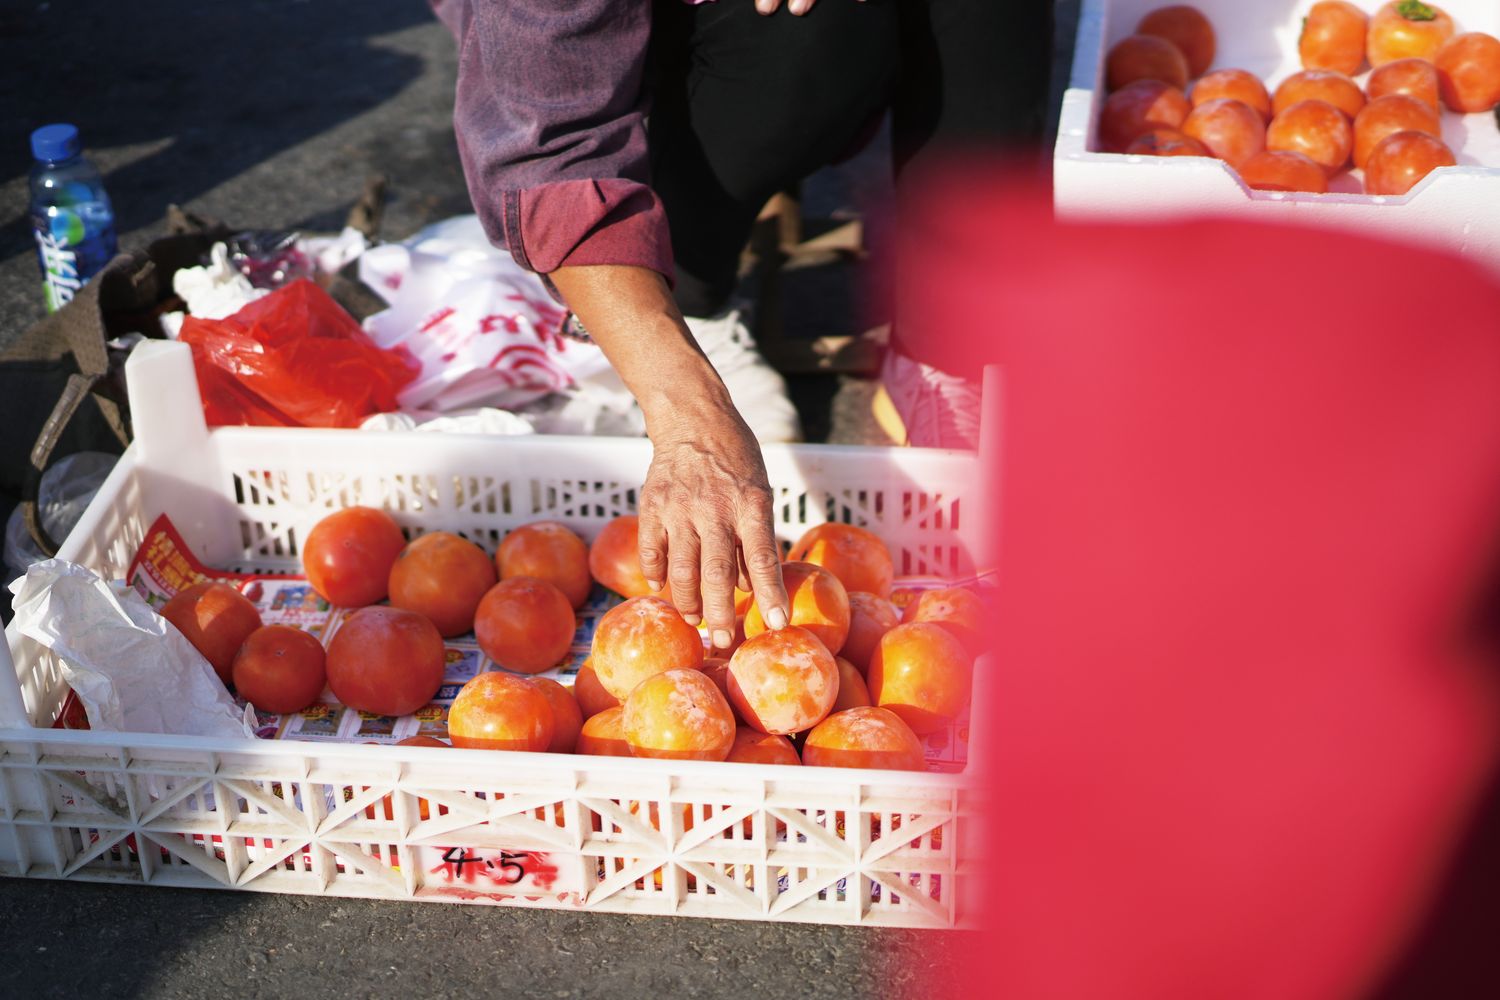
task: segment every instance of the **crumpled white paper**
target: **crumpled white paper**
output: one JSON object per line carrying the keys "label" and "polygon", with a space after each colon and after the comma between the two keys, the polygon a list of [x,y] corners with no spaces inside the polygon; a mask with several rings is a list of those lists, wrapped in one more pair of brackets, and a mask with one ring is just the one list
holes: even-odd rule
{"label": "crumpled white paper", "polygon": [[17,630],[59,655],[65,679],[84,705],[92,730],[254,739],[251,709],[239,710],[209,663],[176,628],[155,612],[134,590],[122,583],[111,585],[86,568],[64,560],[52,559],[31,565],[26,575],[11,585]]}
{"label": "crumpled white paper", "polygon": [[[246,305],[270,293],[269,289],[256,288],[229,260],[226,243],[218,242],[211,249],[209,266],[180,268],[173,276],[173,289],[187,304],[186,313],[202,319],[221,319],[233,315]],[[169,337],[176,340],[186,315],[180,311],[162,314],[161,323]]]}

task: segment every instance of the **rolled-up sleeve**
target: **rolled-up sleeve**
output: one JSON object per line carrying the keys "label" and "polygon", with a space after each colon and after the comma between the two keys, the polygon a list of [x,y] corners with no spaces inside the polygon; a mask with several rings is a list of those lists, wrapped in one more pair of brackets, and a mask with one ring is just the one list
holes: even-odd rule
{"label": "rolled-up sleeve", "polygon": [[457,37],[459,58],[454,127],[472,202],[491,241],[508,249],[521,266],[544,274],[566,265],[625,264],[649,267],[671,279],[673,271],[670,239],[662,204],[650,187],[644,120],[646,105],[644,77],[651,18],[651,0],[442,0],[434,6]]}

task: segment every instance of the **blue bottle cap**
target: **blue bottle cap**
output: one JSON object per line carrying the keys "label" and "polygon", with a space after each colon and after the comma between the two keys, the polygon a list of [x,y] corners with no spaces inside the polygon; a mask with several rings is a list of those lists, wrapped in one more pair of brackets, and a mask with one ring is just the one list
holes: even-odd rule
{"label": "blue bottle cap", "polygon": [[81,147],[78,128],[71,124],[60,123],[46,125],[35,130],[31,136],[31,146],[34,157],[38,160],[53,162],[71,159],[79,154]]}

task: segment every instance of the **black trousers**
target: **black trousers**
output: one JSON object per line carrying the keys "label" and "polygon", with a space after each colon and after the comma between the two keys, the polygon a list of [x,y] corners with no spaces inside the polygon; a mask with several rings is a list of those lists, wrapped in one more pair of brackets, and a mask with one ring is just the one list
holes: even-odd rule
{"label": "black trousers", "polygon": [[680,0],[655,0],[652,48],[652,108],[649,125],[653,183],[667,210],[676,261],[676,297],[685,315],[709,316],[724,308],[734,288],[739,256],[767,198],[858,149],[890,111],[896,179],[926,160],[961,150],[1011,151],[1040,141],[1052,46],[1050,0],[820,0],[809,14],[797,18],[783,8],[768,18],[757,13],[751,0],[725,0],[691,7]]}

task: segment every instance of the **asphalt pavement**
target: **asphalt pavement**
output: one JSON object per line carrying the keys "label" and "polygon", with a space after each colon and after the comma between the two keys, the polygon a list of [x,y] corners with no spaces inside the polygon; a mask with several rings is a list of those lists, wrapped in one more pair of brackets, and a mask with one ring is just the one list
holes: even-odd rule
{"label": "asphalt pavement", "polygon": [[[398,240],[431,222],[470,210],[451,127],[454,45],[421,0],[239,0],[229,3],[0,0],[0,122],[0,347],[43,314],[41,291],[26,215],[29,130],[51,121],[74,121],[115,202],[121,246],[138,247],[165,231],[166,206],[174,203],[242,228],[337,230],[371,174],[387,176],[391,191],[381,235]],[[962,936],[860,928],[534,911],[0,879],[0,924],[7,960],[0,964],[0,996],[201,997],[245,996],[330,997],[608,996],[612,998],[707,996],[781,997],[924,996],[941,986],[946,963],[938,941],[961,944]],[[812,438],[842,441],[879,440],[867,416],[872,384],[858,379],[806,375],[792,386]],[[853,331],[847,302],[815,280],[789,289],[798,335]],[[833,173],[809,184],[808,210],[826,214],[859,208],[849,200],[880,186]],[[1058,5],[1059,53],[1069,47],[1078,0]],[[881,163],[867,154],[852,169],[878,172]]]}

